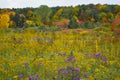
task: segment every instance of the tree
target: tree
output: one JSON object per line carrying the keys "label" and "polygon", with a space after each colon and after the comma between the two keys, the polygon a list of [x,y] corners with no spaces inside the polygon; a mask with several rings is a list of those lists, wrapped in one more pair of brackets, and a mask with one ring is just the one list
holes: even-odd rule
{"label": "tree", "polygon": [[108,15],[104,12],[101,12],[98,16],[100,22],[107,22],[108,21],[107,16]]}
{"label": "tree", "polygon": [[68,28],[78,28],[79,26],[76,19],[76,16],[72,17],[68,26]]}
{"label": "tree", "polygon": [[17,14],[13,11],[9,11],[11,12],[8,12],[9,16],[10,16],[9,27],[15,27],[16,23],[13,21],[15,20],[13,20],[16,15]]}
{"label": "tree", "polygon": [[79,11],[80,11],[80,7],[79,6],[75,6],[74,9],[74,15],[78,17]]}
{"label": "tree", "polygon": [[10,16],[7,14],[0,14],[0,28],[8,28],[9,26]]}
{"label": "tree", "polygon": [[62,14],[63,10],[63,8],[60,8],[54,15],[52,19],[53,22],[55,22],[59,20],[60,20],[60,15]]}
{"label": "tree", "polygon": [[74,8],[72,7],[65,7],[64,6],[63,11],[60,17],[63,18],[71,19],[73,17],[74,13]]}
{"label": "tree", "polygon": [[19,14],[19,20],[18,25],[19,27],[23,27],[25,22],[25,15],[23,14]]}
{"label": "tree", "polygon": [[[39,20],[38,19],[35,19],[35,18],[38,18],[39,17],[39,18],[42,18],[40,19],[41,20],[40,23],[42,22],[44,25],[48,25],[50,21],[50,15],[51,15],[51,12],[53,12],[51,11],[51,8],[49,8],[48,6],[45,5],[42,5],[39,8],[36,9],[34,13],[34,18],[35,20],[38,20],[37,22],[39,22]],[[36,22],[36,21],[35,21]]]}
{"label": "tree", "polygon": [[23,14],[16,14],[16,15],[13,19],[14,23],[15,21],[16,27],[18,27],[22,28],[24,26],[25,20],[25,15]]}
{"label": "tree", "polygon": [[33,18],[33,14],[32,10],[28,9],[30,10],[27,10],[27,13],[26,17],[28,20],[32,20]]}
{"label": "tree", "polygon": [[3,8],[1,11],[1,13],[7,13],[8,12],[7,8]]}
{"label": "tree", "polygon": [[120,12],[120,6],[118,5],[116,5],[115,8],[115,12],[118,13]]}
{"label": "tree", "polygon": [[112,29],[115,33],[120,34],[120,17],[116,19],[112,22]]}

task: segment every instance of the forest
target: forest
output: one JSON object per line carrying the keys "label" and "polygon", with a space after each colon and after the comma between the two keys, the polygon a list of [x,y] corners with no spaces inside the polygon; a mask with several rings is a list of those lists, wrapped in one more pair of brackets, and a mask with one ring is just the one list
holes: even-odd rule
{"label": "forest", "polygon": [[74,6],[66,6],[58,7],[60,6],[54,7],[49,7],[46,5],[41,5],[40,7],[34,8],[30,7],[26,8],[14,8],[10,9],[4,8],[6,9],[0,9],[0,27],[5,28],[9,28],[7,27],[13,28],[32,27],[39,26],[37,27],[46,26],[51,27],[51,26],[55,27],[68,28],[85,28],[92,29],[96,27],[104,26],[108,27],[111,26],[112,21],[115,19],[120,17],[120,6],[118,5],[96,4],[97,5],[91,4],[87,4],[89,5],[79,5],[72,7]]}

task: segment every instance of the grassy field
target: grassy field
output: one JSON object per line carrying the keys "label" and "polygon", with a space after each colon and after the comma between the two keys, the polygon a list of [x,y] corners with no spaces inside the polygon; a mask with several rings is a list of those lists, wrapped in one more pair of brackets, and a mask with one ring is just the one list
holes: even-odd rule
{"label": "grassy field", "polygon": [[0,29],[0,80],[120,80],[120,36],[116,35],[111,31],[97,30],[73,30],[69,31],[65,30],[61,31],[37,31],[32,29],[18,30],[6,30]]}

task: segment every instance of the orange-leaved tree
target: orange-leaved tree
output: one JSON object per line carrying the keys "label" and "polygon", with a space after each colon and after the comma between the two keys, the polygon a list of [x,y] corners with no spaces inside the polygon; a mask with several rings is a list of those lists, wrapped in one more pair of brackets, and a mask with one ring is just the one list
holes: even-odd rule
{"label": "orange-leaved tree", "polygon": [[118,18],[116,18],[112,23],[112,30],[118,34],[120,34],[120,17]]}

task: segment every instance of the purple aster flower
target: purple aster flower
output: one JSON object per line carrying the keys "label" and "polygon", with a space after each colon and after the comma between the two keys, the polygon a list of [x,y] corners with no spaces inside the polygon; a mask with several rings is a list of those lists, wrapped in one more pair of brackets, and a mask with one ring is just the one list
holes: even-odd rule
{"label": "purple aster flower", "polygon": [[58,70],[58,74],[59,74],[65,70],[64,68],[59,68]]}
{"label": "purple aster flower", "polygon": [[75,62],[77,60],[72,56],[71,56],[64,61],[66,62],[70,62],[71,61]]}
{"label": "purple aster flower", "polygon": [[20,79],[21,78],[23,77],[23,74],[20,74],[18,75]]}
{"label": "purple aster flower", "polygon": [[65,69],[64,72],[66,74],[68,74],[68,70]]}
{"label": "purple aster flower", "polygon": [[98,53],[94,55],[97,57],[101,57],[101,55],[102,54]]}
{"label": "purple aster flower", "polygon": [[75,80],[81,80],[79,76],[75,76],[74,79]]}
{"label": "purple aster flower", "polygon": [[80,72],[80,69],[78,68],[74,68],[74,70]]}
{"label": "purple aster flower", "polygon": [[33,78],[34,77],[30,76],[29,75],[28,80],[33,80]]}
{"label": "purple aster flower", "polygon": [[65,60],[65,62],[68,62],[72,60],[73,58],[73,56],[70,57],[66,59],[68,60]]}
{"label": "purple aster flower", "polygon": [[35,80],[38,80],[39,76],[37,74],[35,77]]}

